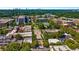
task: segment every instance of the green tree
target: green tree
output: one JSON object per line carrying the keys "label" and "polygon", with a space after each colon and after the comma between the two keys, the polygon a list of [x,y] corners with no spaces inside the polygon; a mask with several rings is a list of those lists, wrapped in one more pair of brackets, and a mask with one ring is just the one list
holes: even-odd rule
{"label": "green tree", "polygon": [[31,48],[30,47],[26,45],[25,47],[22,47],[20,51],[31,51]]}
{"label": "green tree", "polygon": [[39,23],[38,25],[39,29],[45,29],[45,27],[43,23]]}
{"label": "green tree", "polygon": [[24,42],[26,43],[22,43],[21,46],[20,52],[21,51],[30,51],[31,50],[31,46],[30,43]]}
{"label": "green tree", "polygon": [[38,41],[34,40],[31,45],[32,48],[35,48],[39,46],[39,45]]}
{"label": "green tree", "polygon": [[45,48],[46,46],[48,49],[49,45],[49,44],[47,40],[44,40],[43,44]]}
{"label": "green tree", "polygon": [[3,28],[1,29],[0,30],[0,34],[4,34],[4,35],[8,33],[9,32],[5,29],[7,28]]}
{"label": "green tree", "polygon": [[36,34],[35,36],[33,29],[32,32],[32,39],[33,41],[36,40]]}
{"label": "green tree", "polygon": [[21,47],[21,45],[20,44],[16,42],[11,42],[13,43],[8,44],[5,49],[7,51],[19,51]]}
{"label": "green tree", "polygon": [[76,49],[77,48],[76,44],[74,44],[70,43],[69,45],[68,43],[68,47],[72,49]]}
{"label": "green tree", "polygon": [[65,43],[68,47],[72,49],[76,49],[77,47],[76,43],[72,40],[68,39],[65,41]]}
{"label": "green tree", "polygon": [[16,39],[21,40],[24,38],[19,34],[16,34],[15,37]]}

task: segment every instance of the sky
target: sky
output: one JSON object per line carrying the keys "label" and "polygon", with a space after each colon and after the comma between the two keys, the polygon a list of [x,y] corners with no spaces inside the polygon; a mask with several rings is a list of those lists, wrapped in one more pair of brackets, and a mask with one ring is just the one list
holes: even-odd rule
{"label": "sky", "polygon": [[59,8],[63,9],[62,8],[68,9],[66,8],[70,9],[69,8],[73,9],[72,8],[76,9],[79,8],[79,0],[0,0],[0,9],[7,9],[20,8],[28,8],[33,9],[31,8],[35,9],[39,8],[37,9],[41,8],[45,9],[48,8],[49,9],[54,8],[58,9]]}

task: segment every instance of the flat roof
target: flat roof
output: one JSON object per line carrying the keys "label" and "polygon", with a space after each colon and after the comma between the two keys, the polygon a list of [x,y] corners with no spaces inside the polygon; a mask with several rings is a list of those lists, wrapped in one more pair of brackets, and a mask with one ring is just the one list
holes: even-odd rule
{"label": "flat roof", "polygon": [[15,20],[13,19],[0,19],[0,23],[6,23],[12,20]]}
{"label": "flat roof", "polygon": [[48,42],[51,43],[56,43],[60,41],[57,39],[48,39]]}
{"label": "flat roof", "polygon": [[53,49],[56,51],[65,51],[70,50],[68,51],[72,50],[66,45],[61,45],[59,46],[53,46]]}
{"label": "flat roof", "polygon": [[32,36],[32,32],[25,32],[23,33],[14,33],[14,35],[19,34],[23,36],[24,37],[28,36]]}

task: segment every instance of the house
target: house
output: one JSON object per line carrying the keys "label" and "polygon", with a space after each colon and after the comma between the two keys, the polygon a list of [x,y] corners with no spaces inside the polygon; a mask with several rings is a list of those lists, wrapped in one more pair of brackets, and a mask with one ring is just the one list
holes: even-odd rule
{"label": "house", "polygon": [[57,39],[48,39],[49,44],[54,43],[61,42]]}

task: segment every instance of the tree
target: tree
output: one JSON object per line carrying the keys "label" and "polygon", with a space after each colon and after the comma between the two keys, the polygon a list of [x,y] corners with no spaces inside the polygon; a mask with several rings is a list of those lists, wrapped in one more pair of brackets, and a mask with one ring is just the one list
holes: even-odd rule
{"label": "tree", "polygon": [[32,31],[32,40],[36,40],[36,34],[35,36],[33,29]]}
{"label": "tree", "polygon": [[79,43],[76,43],[76,46],[79,50]]}
{"label": "tree", "polygon": [[31,48],[30,47],[26,45],[25,47],[22,47],[20,51],[31,51]]}
{"label": "tree", "polygon": [[47,40],[44,40],[43,43],[44,47],[47,47],[48,49],[49,45],[49,44]]}
{"label": "tree", "polygon": [[19,34],[16,34],[15,37],[16,39],[21,40],[24,38]]}
{"label": "tree", "polygon": [[26,42],[25,43],[21,43],[14,42],[10,43],[6,46],[2,46],[1,49],[3,49],[5,51],[31,51],[31,44]]}
{"label": "tree", "polygon": [[4,35],[8,33],[9,32],[5,29],[7,28],[3,28],[1,29],[0,30],[0,34],[4,34]]}
{"label": "tree", "polygon": [[65,44],[69,44],[70,43],[75,44],[75,42],[74,41],[70,39],[66,39],[65,42]]}
{"label": "tree", "polygon": [[38,25],[39,29],[45,29],[45,27],[43,23],[39,23]]}
{"label": "tree", "polygon": [[76,43],[72,40],[68,39],[65,41],[65,43],[68,47],[72,49],[76,49],[77,47]]}
{"label": "tree", "polygon": [[38,41],[34,40],[31,45],[32,48],[35,48],[39,46],[39,45]]}
{"label": "tree", "polygon": [[20,52],[21,51],[30,51],[31,50],[31,46],[30,43],[24,42],[26,43],[22,43],[21,46]]}
{"label": "tree", "polygon": [[13,43],[8,44],[5,49],[7,51],[19,51],[21,47],[21,45],[20,44],[16,42],[11,42]]}
{"label": "tree", "polygon": [[79,44],[79,39],[75,39],[77,43],[78,42]]}
{"label": "tree", "polygon": [[59,29],[61,27],[59,25],[52,20],[49,20],[49,28],[51,29],[56,28],[54,29]]}
{"label": "tree", "polygon": [[72,49],[76,49],[77,48],[76,44],[74,44],[70,43],[69,45],[68,43],[68,47]]}

